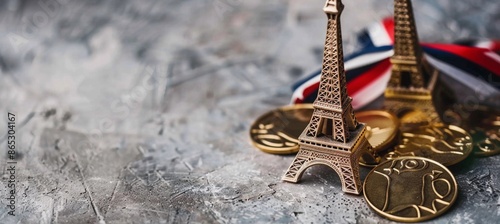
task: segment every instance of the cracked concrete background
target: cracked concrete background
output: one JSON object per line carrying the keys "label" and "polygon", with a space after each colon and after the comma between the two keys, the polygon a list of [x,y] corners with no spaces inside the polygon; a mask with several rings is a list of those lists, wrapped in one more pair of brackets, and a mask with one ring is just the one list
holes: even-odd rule
{"label": "cracked concrete background", "polygon": [[[325,32],[326,18],[322,11],[323,0],[253,1],[231,0],[119,0],[98,1],[54,0],[5,0],[0,2],[0,106],[4,118],[0,118],[1,165],[3,172],[0,195],[7,195],[7,155],[6,150],[7,112],[16,113],[17,162],[17,188],[16,217],[8,215],[7,200],[2,196],[0,210],[0,223],[322,223],[390,223],[369,209],[362,196],[342,194],[339,178],[329,168],[319,166],[308,169],[300,184],[283,183],[280,178],[294,157],[265,154],[252,147],[248,135],[249,125],[262,113],[288,103],[291,95],[290,84],[320,66]],[[495,0],[419,0],[414,2],[421,40],[447,42],[465,38],[500,38],[500,4]],[[492,223],[500,218],[500,156],[487,158],[471,158],[452,168],[460,187],[458,200],[450,211],[431,223]],[[391,13],[392,0],[344,0],[346,7],[342,16],[343,33],[346,53],[356,50],[355,32]],[[370,170],[362,169],[363,177]]]}

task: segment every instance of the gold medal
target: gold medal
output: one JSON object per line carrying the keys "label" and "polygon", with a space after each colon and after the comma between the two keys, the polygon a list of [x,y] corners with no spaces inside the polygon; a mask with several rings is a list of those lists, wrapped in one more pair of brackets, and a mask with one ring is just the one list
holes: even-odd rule
{"label": "gold medal", "polygon": [[500,153],[500,115],[496,114],[486,119],[479,123],[479,125],[471,129],[470,132],[474,141],[474,155],[483,157],[496,155]]}
{"label": "gold medal", "polygon": [[262,151],[273,154],[290,154],[297,153],[299,149],[298,142],[298,138],[309,122],[314,110],[311,104],[299,104],[295,105],[287,106],[276,109],[265,114],[258,118],[250,128],[250,137],[254,145]]}
{"label": "gold medal", "polygon": [[500,111],[495,109],[484,106],[479,106],[472,108],[468,108],[463,105],[453,105],[453,109],[446,110],[445,114],[448,118],[461,126],[471,134],[473,141],[473,152],[475,156],[484,157],[500,154]]}
{"label": "gold medal", "polygon": [[436,161],[446,166],[457,164],[466,158],[471,153],[473,146],[471,136],[466,131],[459,127],[452,125],[432,125],[418,128],[403,132],[399,143],[394,150],[383,156],[382,160],[388,160],[406,156],[418,156],[428,158]]}
{"label": "gold medal", "polygon": [[402,157],[392,160],[384,161],[370,172],[365,179],[363,189],[365,199],[371,208],[382,216],[391,220],[402,222],[422,222],[437,217],[450,208],[455,201],[457,196],[457,183],[451,172],[443,165],[435,161],[426,158],[416,157]]}
{"label": "gold medal", "polygon": [[[498,132],[495,138],[484,137],[482,137],[486,135],[482,131],[478,131],[473,134],[472,134],[474,141],[474,155],[482,157],[492,156],[495,155],[500,154],[500,139],[498,139]],[[480,137],[475,137],[477,136],[482,136]]]}
{"label": "gold medal", "polygon": [[396,137],[398,132],[399,124],[399,120],[393,115],[385,111],[379,110],[374,110],[368,111],[357,112],[356,115],[357,120],[367,125],[367,132],[366,136],[369,142],[373,148],[374,152],[378,152],[386,150],[390,146],[395,143]]}

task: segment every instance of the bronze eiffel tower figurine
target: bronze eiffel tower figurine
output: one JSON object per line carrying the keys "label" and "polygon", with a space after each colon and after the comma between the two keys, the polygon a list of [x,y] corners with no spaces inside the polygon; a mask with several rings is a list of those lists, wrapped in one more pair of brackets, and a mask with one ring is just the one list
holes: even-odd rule
{"label": "bronze eiffel tower figurine", "polygon": [[340,176],[343,191],[348,193],[357,194],[361,193],[361,187],[359,175],[359,158],[365,148],[372,149],[365,136],[365,125],[356,121],[351,103],[352,99],[347,94],[344,67],[340,17],[343,7],[341,0],[327,0],[324,9],[328,18],[328,22],[319,92],[317,97],[313,104],[314,110],[311,120],[299,138],[300,150],[282,180],[297,183],[305,169],[313,165],[323,164],[332,168]]}
{"label": "bronze eiffel tower figurine", "polygon": [[409,123],[420,124],[440,122],[440,119],[437,113],[432,100],[432,92],[437,80],[437,70],[431,68],[425,60],[419,43],[412,7],[411,0],[394,0],[394,13],[395,27],[394,33],[395,37],[394,50],[394,54],[390,60],[392,64],[392,74],[385,92],[384,108],[401,118],[403,123]]}

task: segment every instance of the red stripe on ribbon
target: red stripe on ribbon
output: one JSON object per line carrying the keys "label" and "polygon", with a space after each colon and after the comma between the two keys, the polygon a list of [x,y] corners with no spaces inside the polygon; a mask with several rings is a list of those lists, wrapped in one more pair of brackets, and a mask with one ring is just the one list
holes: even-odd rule
{"label": "red stripe on ribbon", "polygon": [[492,50],[497,52],[500,51],[500,40],[492,40],[492,44],[491,49]]}
{"label": "red stripe on ribbon", "polygon": [[385,71],[390,68],[391,64],[389,59],[385,59],[376,63],[376,65],[364,74],[361,75],[350,81],[347,85],[347,89],[348,95],[352,96],[356,93],[364,88],[369,84],[383,76]]}
{"label": "red stripe on ribbon", "polygon": [[382,23],[385,28],[386,31],[391,40],[391,43],[394,43],[394,22],[393,17],[387,17],[383,19]]}

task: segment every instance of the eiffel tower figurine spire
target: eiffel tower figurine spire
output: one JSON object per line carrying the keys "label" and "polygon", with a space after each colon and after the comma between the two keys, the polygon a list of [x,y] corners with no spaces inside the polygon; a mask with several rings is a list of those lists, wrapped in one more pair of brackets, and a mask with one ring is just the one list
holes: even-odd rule
{"label": "eiffel tower figurine spire", "polygon": [[302,174],[309,166],[321,164],[329,166],[340,176],[343,191],[348,193],[359,194],[361,190],[359,174],[359,158],[365,148],[372,149],[365,136],[365,125],[356,121],[351,103],[352,99],[347,95],[346,86],[346,79],[344,69],[342,41],[340,21],[340,17],[343,7],[341,0],[327,0],[323,9],[328,17],[328,21],[323,60],[323,64],[318,96],[313,104],[314,110],[311,120],[299,138],[300,150],[282,180],[297,183]]}
{"label": "eiffel tower figurine spire", "polygon": [[394,33],[395,37],[394,54],[391,58],[392,68],[392,74],[385,92],[385,97],[384,108],[401,118],[403,123],[415,123],[420,124],[434,122],[441,122],[437,113],[432,100],[432,92],[436,83],[437,75],[437,70],[431,71],[431,68],[424,59],[418,38],[412,7],[411,0],[394,0],[394,16],[395,24]]}

